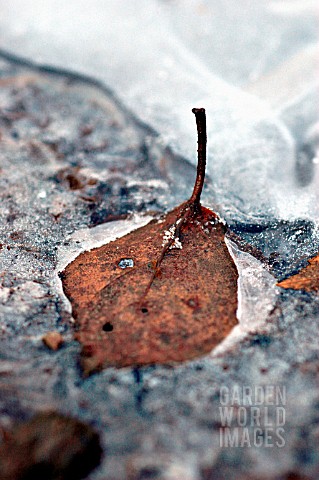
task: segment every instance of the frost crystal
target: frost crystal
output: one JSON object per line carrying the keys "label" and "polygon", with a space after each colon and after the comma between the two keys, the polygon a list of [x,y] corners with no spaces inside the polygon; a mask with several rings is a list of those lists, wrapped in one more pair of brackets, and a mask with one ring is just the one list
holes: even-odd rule
{"label": "frost crystal", "polygon": [[178,249],[182,249],[182,244],[179,238],[178,237],[174,239],[174,243],[170,246],[170,249],[176,248]]}
{"label": "frost crystal", "polygon": [[168,229],[170,230],[165,230],[164,233],[162,246],[166,246],[165,245],[169,240],[174,239],[175,232],[176,228],[175,226],[172,226]]}
{"label": "frost crystal", "polygon": [[162,245],[163,248],[170,240],[174,240],[174,242],[170,245],[169,249],[178,248],[178,249],[182,249],[182,244],[179,238],[175,236],[176,229],[176,225],[174,225],[170,227],[169,230],[165,230],[164,233]]}

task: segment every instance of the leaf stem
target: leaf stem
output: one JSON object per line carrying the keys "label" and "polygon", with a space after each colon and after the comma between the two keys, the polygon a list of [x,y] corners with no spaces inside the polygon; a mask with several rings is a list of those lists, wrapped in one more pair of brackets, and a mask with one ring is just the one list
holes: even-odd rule
{"label": "leaf stem", "polygon": [[207,141],[206,126],[206,116],[204,108],[193,108],[192,111],[195,114],[197,127],[198,139],[198,153],[197,174],[195,183],[192,195],[190,198],[189,202],[193,204],[197,208],[200,204],[200,199],[203,187],[205,177],[206,163],[206,145]]}
{"label": "leaf stem", "polygon": [[145,298],[150,289],[159,270],[161,264],[167,252],[175,241],[175,239],[180,237],[180,232],[185,223],[192,217],[200,212],[200,199],[205,177],[206,163],[206,145],[207,141],[206,130],[206,116],[204,108],[193,108],[192,111],[195,114],[198,134],[198,155],[197,174],[192,195],[180,211],[176,220],[172,226],[175,227],[174,237],[168,239],[166,243],[164,244],[161,252],[155,264],[154,270],[148,283],[143,295],[138,304],[140,308],[142,302]]}

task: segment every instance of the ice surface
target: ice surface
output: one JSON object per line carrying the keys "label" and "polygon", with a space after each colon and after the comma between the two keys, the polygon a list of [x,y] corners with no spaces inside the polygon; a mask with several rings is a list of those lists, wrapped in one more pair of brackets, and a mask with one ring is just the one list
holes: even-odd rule
{"label": "ice surface", "polygon": [[280,289],[276,287],[277,279],[266,270],[264,265],[250,254],[240,250],[234,242],[226,239],[227,245],[237,267],[239,275],[238,284],[238,305],[237,316],[243,330],[247,330],[251,332],[260,329],[265,326],[271,312],[276,304],[278,294]]}
{"label": "ice surface", "polygon": [[241,1],[235,0],[218,1],[204,0],[182,0],[168,1],[162,0],[163,9],[169,20],[171,28],[189,49],[196,54],[208,68],[217,75],[232,84],[243,87],[259,80],[263,81],[269,74],[297,52],[318,39],[318,24],[315,12],[319,10],[316,0],[298,2],[277,0],[273,1],[265,0],[245,0]]}
{"label": "ice surface", "polygon": [[[189,111],[194,106],[205,106],[208,114],[208,139],[209,143],[208,170],[213,182],[214,194],[208,199],[208,203],[218,202],[221,213],[228,219],[259,221],[272,217],[290,219],[305,217],[318,221],[316,189],[313,183],[302,188],[295,182],[296,147],[294,138],[278,113],[268,107],[267,103],[229,83],[236,75],[243,80],[256,79],[300,49],[316,41],[315,21],[309,12],[315,8],[312,3],[307,5],[299,16],[283,14],[288,10],[284,3],[276,9],[273,3],[261,2],[262,8],[249,0],[236,8],[234,1],[227,2],[225,13],[218,2],[205,3],[188,1],[181,9],[181,18],[173,22],[174,7],[169,7],[162,2],[141,0],[138,10],[129,0],[92,0],[89,5],[83,0],[64,2],[60,0],[14,0],[10,2],[0,0],[0,48],[38,63],[71,70],[95,78],[111,89],[137,117],[160,134],[163,144],[171,147],[175,153],[195,163],[194,119]],[[207,22],[205,31],[198,41],[191,13],[201,10]],[[230,24],[233,28],[228,42],[219,43],[217,49],[215,40],[223,29],[229,31]],[[233,48],[241,38],[245,38],[238,60]],[[258,71],[254,71],[257,52],[264,60]],[[248,23],[240,21],[239,8],[243,9]],[[191,21],[183,35],[181,26],[185,19]],[[234,14],[227,21],[227,12]],[[211,48],[210,58],[206,52]]]}

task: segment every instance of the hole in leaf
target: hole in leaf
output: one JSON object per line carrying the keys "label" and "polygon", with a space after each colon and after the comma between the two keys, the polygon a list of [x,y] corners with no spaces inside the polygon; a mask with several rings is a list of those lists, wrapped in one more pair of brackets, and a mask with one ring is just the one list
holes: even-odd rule
{"label": "hole in leaf", "polygon": [[148,309],[146,307],[142,307],[141,310],[141,312],[145,314],[148,313]]}
{"label": "hole in leaf", "polygon": [[102,329],[103,331],[108,332],[114,331],[113,330],[113,326],[110,322],[106,322],[103,326]]}

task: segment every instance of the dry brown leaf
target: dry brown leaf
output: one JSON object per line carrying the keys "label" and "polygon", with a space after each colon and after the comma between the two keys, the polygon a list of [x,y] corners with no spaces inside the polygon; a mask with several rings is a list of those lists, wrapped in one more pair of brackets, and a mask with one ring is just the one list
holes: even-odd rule
{"label": "dry brown leaf", "polygon": [[69,264],[61,276],[65,293],[71,301],[78,329],[76,337],[82,344],[82,365],[85,375],[108,366],[122,367],[132,365],[178,362],[207,353],[223,339],[237,323],[236,315],[237,303],[237,271],[224,241],[225,227],[215,213],[201,206],[199,201],[204,179],[206,159],[206,126],[204,109],[193,109],[196,116],[199,137],[198,144],[199,161],[196,181],[193,193],[189,201],[181,205],[166,215],[131,233],[102,247],[82,254]]}
{"label": "dry brown leaf", "polygon": [[302,290],[310,292],[313,291],[319,291],[319,253],[318,255],[309,260],[308,261],[308,265],[300,270],[300,272],[276,284],[280,287],[287,289]]}

